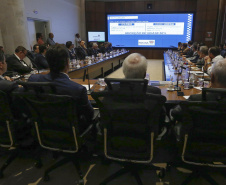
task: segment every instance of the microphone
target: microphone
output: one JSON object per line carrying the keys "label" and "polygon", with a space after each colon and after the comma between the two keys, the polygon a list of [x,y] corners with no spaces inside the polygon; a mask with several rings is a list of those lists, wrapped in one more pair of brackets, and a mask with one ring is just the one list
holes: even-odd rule
{"label": "microphone", "polygon": [[181,86],[180,88],[178,82],[179,84],[179,71],[177,74],[177,84],[178,85],[174,86],[174,91],[181,91]]}
{"label": "microphone", "polygon": [[87,94],[90,95],[92,91],[91,92],[90,85],[89,76],[88,72],[88,68],[84,70],[83,81],[84,82],[86,78],[87,75],[88,85],[88,87]]}

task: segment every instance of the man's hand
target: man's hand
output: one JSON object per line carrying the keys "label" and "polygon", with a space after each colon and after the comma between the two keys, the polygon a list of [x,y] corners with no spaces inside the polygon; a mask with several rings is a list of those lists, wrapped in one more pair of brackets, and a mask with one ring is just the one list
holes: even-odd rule
{"label": "man's hand", "polygon": [[13,80],[9,77],[7,76],[3,77],[5,78],[5,80],[11,81]]}

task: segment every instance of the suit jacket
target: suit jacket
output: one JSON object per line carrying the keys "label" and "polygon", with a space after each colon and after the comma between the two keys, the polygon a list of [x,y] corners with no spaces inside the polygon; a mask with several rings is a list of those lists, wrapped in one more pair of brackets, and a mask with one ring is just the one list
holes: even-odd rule
{"label": "suit jacket", "polygon": [[18,85],[14,82],[8,81],[9,80],[4,80],[0,78],[0,90],[6,93],[10,93],[15,90],[18,89]]}
{"label": "suit jacket", "polygon": [[[171,114],[174,118],[174,119],[178,121],[182,121],[182,110],[180,106],[181,105],[177,105],[176,107],[171,110]],[[219,100],[219,95],[215,93],[208,93],[206,97],[207,101],[215,101]],[[202,101],[202,94],[194,94],[190,96],[188,100],[189,101]]]}
{"label": "suit jacket", "polygon": [[35,63],[34,67],[38,68],[39,70],[42,69],[48,69],[49,67],[48,63],[45,57],[41,54],[37,54],[36,59],[35,57],[34,65]]}
{"label": "suit jacket", "polygon": [[14,55],[12,55],[6,59],[7,65],[7,67],[8,71],[12,71],[17,72],[20,74],[24,74],[29,73],[32,71],[31,67],[27,66],[29,65],[25,66],[24,66],[18,58],[13,54]]}
{"label": "suit jacket", "polygon": [[99,54],[100,50],[99,52],[99,48],[98,50],[92,48],[89,48],[88,50],[87,48],[88,56],[90,56],[94,55],[96,58],[98,53]]}
{"label": "suit jacket", "polygon": [[85,59],[86,56],[88,56],[87,50],[83,48],[80,46],[77,48],[76,55],[77,53],[77,58],[81,60]]}
{"label": "suit jacket", "polygon": [[[50,73],[45,75],[39,74],[35,75],[31,75],[28,81],[33,82],[52,82],[56,84],[57,94],[62,95],[68,95],[72,97],[76,102],[76,109],[81,119],[80,118],[79,126],[82,130],[86,128],[91,121],[93,117],[94,111],[88,99],[87,92],[86,88],[83,86],[75,82],[71,81],[69,77],[65,74],[64,73],[60,73],[59,77],[53,80],[50,74]],[[83,122],[81,121],[84,116],[87,122]],[[81,127],[85,126],[84,127],[84,128]]]}
{"label": "suit jacket", "polygon": [[76,54],[74,49],[69,50],[68,48],[68,52],[69,54],[70,60],[75,59],[76,59]]}

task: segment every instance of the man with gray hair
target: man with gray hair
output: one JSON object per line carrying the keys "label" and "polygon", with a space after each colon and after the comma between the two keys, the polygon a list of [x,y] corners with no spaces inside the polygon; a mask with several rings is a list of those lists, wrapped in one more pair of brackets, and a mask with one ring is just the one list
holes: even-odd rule
{"label": "man with gray hair", "polygon": [[[123,71],[125,78],[130,79],[144,79],[146,75],[147,67],[147,59],[142,55],[138,53],[133,53],[131,54],[125,58],[122,68],[123,68]],[[161,94],[161,90],[159,88],[151,86],[148,86],[147,91],[148,93]]]}
{"label": "man with gray hair", "polygon": [[[225,74],[226,68],[226,59],[224,59],[216,62],[212,65],[211,82],[211,87],[214,88],[226,88],[226,72]],[[179,121],[183,120],[182,119],[182,114],[181,116],[182,110],[181,112],[181,108],[179,105],[174,108],[170,110],[171,120],[172,118]],[[207,97],[207,101],[215,101],[220,99],[219,94],[215,93],[208,93],[206,99]],[[189,97],[188,101],[201,101],[202,99],[202,94],[194,94]]]}

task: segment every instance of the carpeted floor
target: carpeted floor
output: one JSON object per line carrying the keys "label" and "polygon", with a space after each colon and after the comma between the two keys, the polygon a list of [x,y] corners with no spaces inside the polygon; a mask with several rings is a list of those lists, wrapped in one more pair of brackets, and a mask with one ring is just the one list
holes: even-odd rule
{"label": "carpeted floor", "polygon": [[[163,79],[163,63],[162,65],[163,59],[162,60],[154,59],[149,59],[148,62],[147,74],[148,72],[150,76],[150,80],[157,81],[162,81]],[[124,73],[123,75],[122,67],[112,73],[105,78],[124,78]]]}

